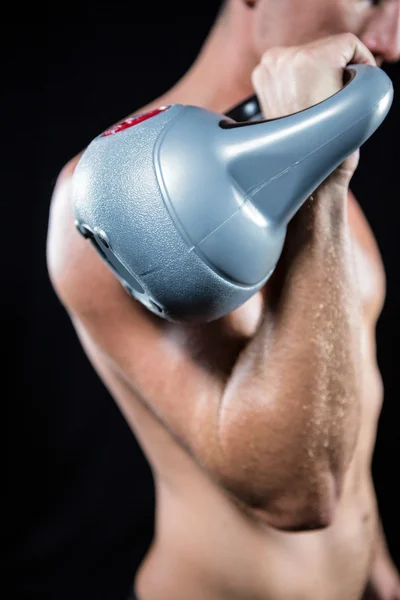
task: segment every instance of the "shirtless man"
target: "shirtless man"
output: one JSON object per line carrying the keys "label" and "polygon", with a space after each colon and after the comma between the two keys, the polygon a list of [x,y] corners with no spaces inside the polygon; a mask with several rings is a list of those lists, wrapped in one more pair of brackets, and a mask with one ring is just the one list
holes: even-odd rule
{"label": "shirtless man", "polygon": [[[52,202],[48,242],[48,266],[53,285],[68,312],[90,360],[119,405],[151,464],[156,488],[156,524],[154,541],[135,578],[135,593],[140,600],[313,600],[400,599],[400,579],[386,547],[379,521],[370,466],[384,391],[375,356],[375,326],[386,296],[384,270],[372,232],[349,188],[359,155],[351,156],[309,199],[290,224],[284,251],[276,270],[266,287],[244,306],[219,321],[199,326],[173,324],[158,318],[131,299],[92,248],[75,230],[70,197],[71,177],[79,156],[66,165],[59,177]],[[346,64],[394,61],[400,57],[400,0],[228,0],[192,69],[169,91],[142,110],[174,102],[198,105],[222,112],[256,90],[266,117],[271,118],[306,108],[340,89]]]}

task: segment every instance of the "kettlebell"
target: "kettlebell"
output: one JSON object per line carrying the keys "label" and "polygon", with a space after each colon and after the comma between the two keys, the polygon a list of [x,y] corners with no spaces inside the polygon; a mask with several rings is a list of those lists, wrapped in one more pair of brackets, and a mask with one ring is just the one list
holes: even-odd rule
{"label": "kettlebell", "polygon": [[209,322],[228,314],[252,297],[270,279],[282,252],[288,223],[306,200],[327,177],[371,136],[387,116],[393,100],[393,84],[381,68],[359,64],[347,68],[348,81],[340,91],[326,100],[306,110],[279,119],[237,122],[234,118],[197,107],[178,104],[167,105],[127,119],[97,136],[85,150],[75,170],[72,185],[73,203],[77,230],[89,240],[129,293],[155,314],[172,321]]}

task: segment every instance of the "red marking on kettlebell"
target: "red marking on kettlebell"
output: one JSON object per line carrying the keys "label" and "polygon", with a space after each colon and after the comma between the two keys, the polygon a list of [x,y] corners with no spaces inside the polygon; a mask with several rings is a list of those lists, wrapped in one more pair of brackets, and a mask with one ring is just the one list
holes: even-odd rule
{"label": "red marking on kettlebell", "polygon": [[104,137],[109,136],[129,128],[138,124],[148,119],[153,117],[169,108],[169,106],[164,106],[157,109],[152,110],[142,114],[128,118],[122,122],[114,126],[103,133],[100,137]]}

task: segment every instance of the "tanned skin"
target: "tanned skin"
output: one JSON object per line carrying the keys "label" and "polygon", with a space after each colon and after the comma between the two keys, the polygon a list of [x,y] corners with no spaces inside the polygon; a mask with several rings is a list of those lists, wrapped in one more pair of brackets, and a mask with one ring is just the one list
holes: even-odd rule
{"label": "tanned skin", "polygon": [[[388,553],[378,514],[371,473],[371,462],[384,389],[376,360],[375,326],[385,301],[385,273],[374,236],[349,188],[359,154],[350,157],[310,198],[290,223],[286,243],[276,270],[264,289],[242,307],[217,322],[199,326],[170,323],[156,317],[129,296],[94,251],[74,229],[70,181],[79,155],[61,171],[52,200],[48,241],[48,263],[51,280],[95,369],[114,397],[140,443],[152,468],[156,489],[156,522],[154,541],[134,581],[139,600],[356,600],[363,599],[399,600],[400,579]],[[262,0],[255,2],[229,1],[189,73],[168,92],[139,111],[177,101],[223,111],[256,90],[265,116],[271,118],[312,106],[341,88],[346,64],[381,64],[382,60],[397,60],[400,53],[400,1],[388,0],[378,3],[355,0]]]}

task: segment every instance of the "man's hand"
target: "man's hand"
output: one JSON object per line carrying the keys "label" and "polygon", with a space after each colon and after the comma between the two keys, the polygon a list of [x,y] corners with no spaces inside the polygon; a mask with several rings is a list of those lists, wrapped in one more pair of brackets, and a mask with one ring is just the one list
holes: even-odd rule
{"label": "man's hand", "polygon": [[[319,103],[338,92],[343,86],[344,69],[350,64],[368,64],[376,67],[376,60],[372,54],[357,37],[351,34],[345,34],[324,39],[302,46],[276,48],[265,53],[260,63],[253,72],[252,80],[265,117],[269,119],[277,118],[303,110]],[[344,167],[352,174],[357,166],[358,158],[358,153],[345,163]]]}
{"label": "man's hand", "polygon": [[[360,397],[360,301],[347,216],[348,185],[355,166],[354,160],[330,177],[290,223],[284,252],[275,272],[265,289],[239,310],[213,323],[196,327],[165,322],[131,299],[91,246],[75,230],[71,199],[71,178],[77,158],[61,172],[52,201],[48,240],[48,266],[53,285],[69,314],[90,359],[133,428],[138,427],[138,405],[146,407],[221,487],[270,525],[283,529],[306,529],[330,525],[346,470],[352,458],[359,428]],[[330,95],[342,87],[343,68],[350,62],[374,62],[370,54],[354,36],[340,36],[300,48],[266,52],[255,82],[267,116],[297,111]]]}

